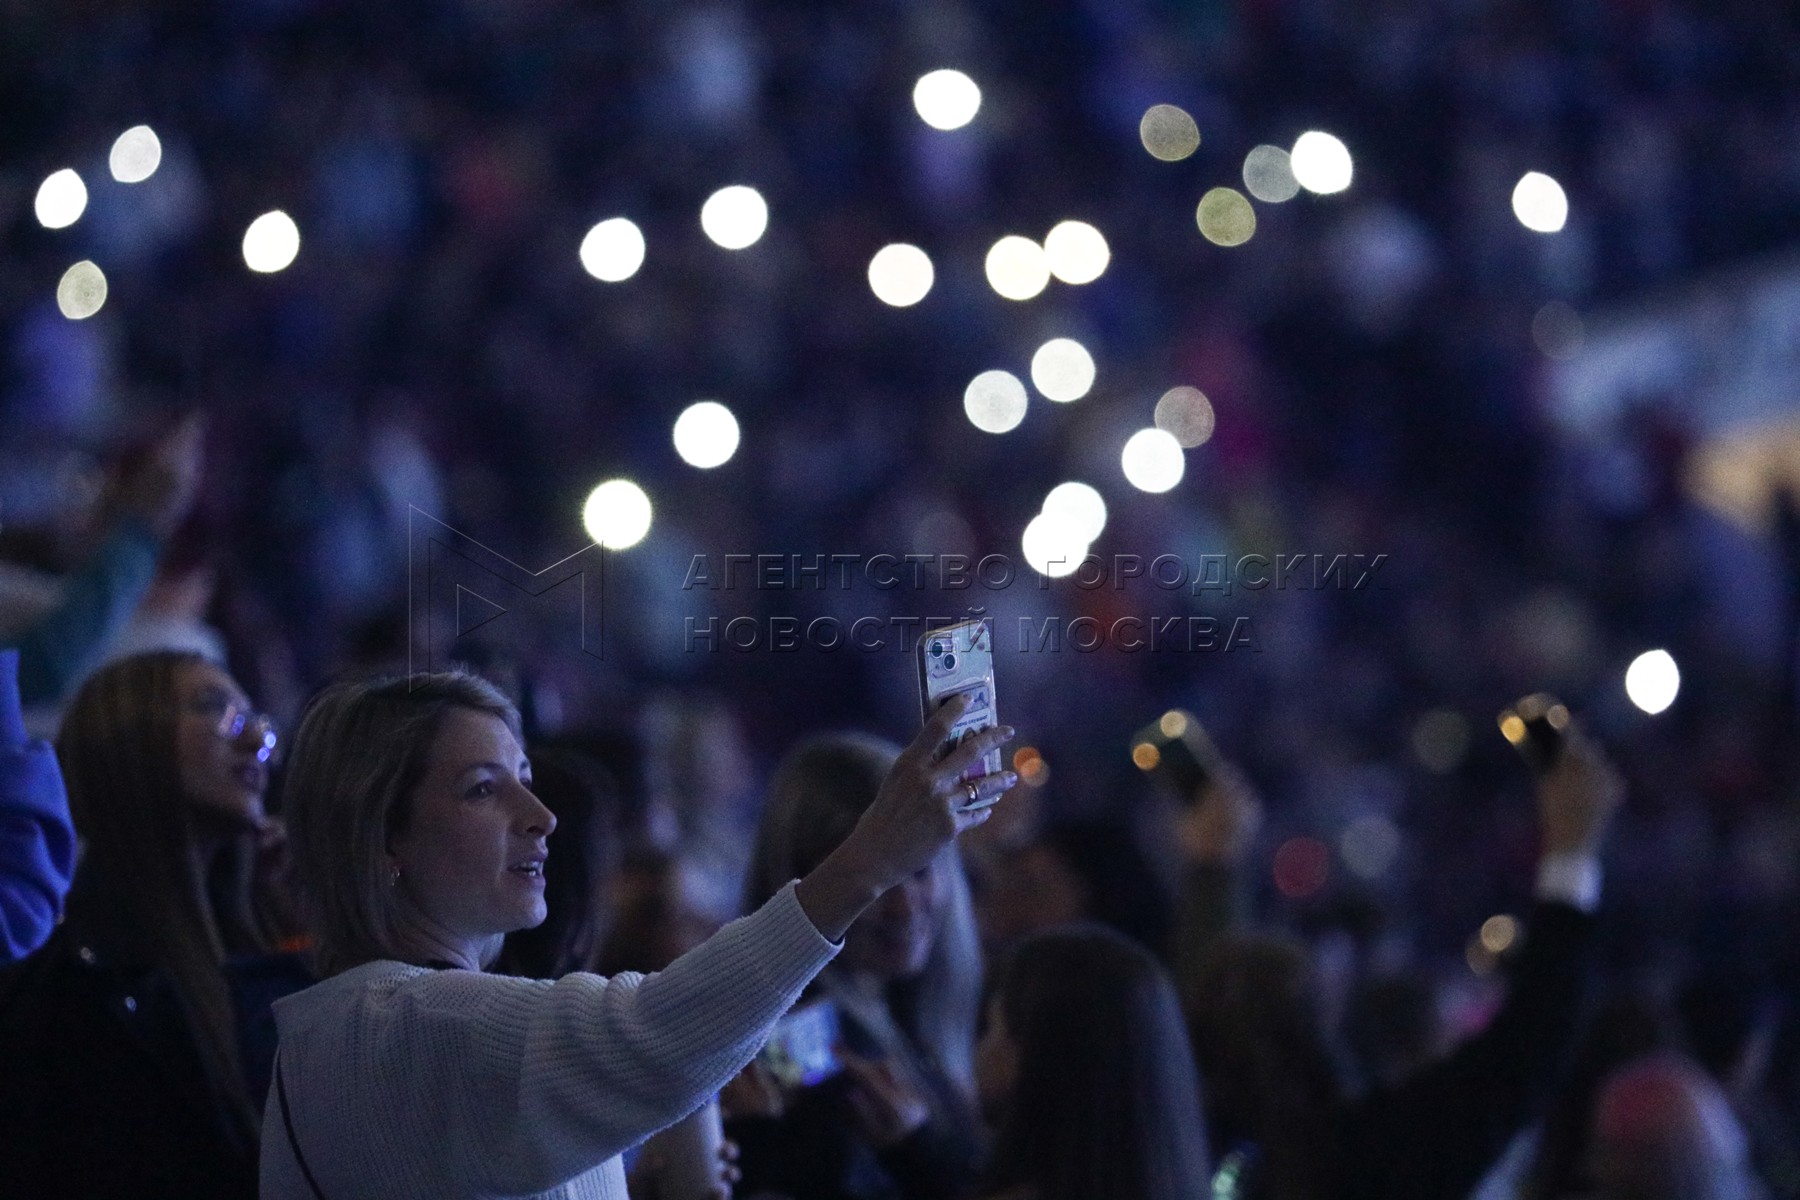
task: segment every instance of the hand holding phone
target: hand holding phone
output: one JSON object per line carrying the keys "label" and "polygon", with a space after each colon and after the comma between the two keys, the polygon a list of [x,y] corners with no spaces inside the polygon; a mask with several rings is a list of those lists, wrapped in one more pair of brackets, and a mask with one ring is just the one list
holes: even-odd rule
{"label": "hand holding phone", "polygon": [[[980,619],[928,631],[919,642],[919,673],[923,715],[926,720],[952,695],[966,695],[969,701],[966,711],[957,719],[939,753],[940,758],[976,732],[998,725],[994,680],[991,627],[986,620]],[[968,782],[1001,772],[1004,764],[999,749],[988,752],[961,777]],[[963,811],[976,811],[998,802],[998,794],[966,804]]]}
{"label": "hand holding phone", "polygon": [[1540,776],[1550,771],[1560,761],[1565,745],[1565,732],[1571,724],[1570,711],[1556,697],[1541,691],[1522,698],[1499,714],[1498,721],[1502,734],[1524,758],[1533,771]]}
{"label": "hand holding phone", "polygon": [[1170,788],[1185,805],[1197,805],[1204,790],[1218,773],[1222,762],[1219,753],[1196,718],[1185,710],[1173,709],[1134,735],[1131,756],[1134,764],[1160,783]]}

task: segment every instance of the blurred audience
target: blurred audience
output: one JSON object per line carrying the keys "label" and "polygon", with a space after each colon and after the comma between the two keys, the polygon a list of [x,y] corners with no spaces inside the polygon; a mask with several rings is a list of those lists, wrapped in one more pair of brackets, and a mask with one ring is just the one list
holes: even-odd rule
{"label": "blurred audience", "polygon": [[1539,780],[1539,809],[1543,838],[1536,903],[1508,998],[1489,1024],[1447,1056],[1393,1084],[1355,1093],[1326,1034],[1307,954],[1298,944],[1262,935],[1230,934],[1214,944],[1187,1000],[1202,1077],[1208,1082],[1212,1141],[1229,1194],[1275,1200],[1396,1196],[1449,1200],[1468,1195],[1543,1105],[1580,1030],[1600,879],[1598,856],[1603,835],[1622,797],[1622,784],[1606,760],[1577,733],[1555,767]]}

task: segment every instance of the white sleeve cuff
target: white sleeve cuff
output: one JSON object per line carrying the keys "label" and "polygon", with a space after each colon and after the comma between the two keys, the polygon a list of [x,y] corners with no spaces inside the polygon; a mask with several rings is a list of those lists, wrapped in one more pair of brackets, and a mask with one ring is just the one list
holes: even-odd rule
{"label": "white sleeve cuff", "polygon": [[1545,855],[1540,862],[1534,894],[1538,900],[1564,902],[1582,911],[1591,913],[1598,907],[1602,881],[1602,869],[1596,856],[1588,853],[1566,852]]}

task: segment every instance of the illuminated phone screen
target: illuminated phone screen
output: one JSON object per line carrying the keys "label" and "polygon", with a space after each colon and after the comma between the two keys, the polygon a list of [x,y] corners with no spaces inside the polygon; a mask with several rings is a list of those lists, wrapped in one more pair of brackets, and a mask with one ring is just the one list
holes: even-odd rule
{"label": "illuminated phone screen", "polygon": [[780,1019],[758,1058],[777,1080],[788,1087],[810,1087],[834,1076],[843,1069],[835,1048],[840,1036],[837,1008],[829,999],[796,1008]]}

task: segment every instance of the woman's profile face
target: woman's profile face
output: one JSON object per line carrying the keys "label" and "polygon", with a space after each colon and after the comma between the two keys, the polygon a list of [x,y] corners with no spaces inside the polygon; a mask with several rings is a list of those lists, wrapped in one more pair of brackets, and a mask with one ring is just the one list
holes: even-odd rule
{"label": "woman's profile face", "polygon": [[530,767],[512,732],[500,718],[474,709],[456,708],[448,713],[430,750],[426,772],[413,798],[407,829],[389,845],[390,860],[400,871],[399,887],[434,927],[453,938],[478,940],[534,926],[546,919],[543,870],[549,836],[557,821],[530,790]]}
{"label": "woman's profile face", "polygon": [[[177,729],[177,762],[182,791],[189,805],[202,816],[240,831],[259,828],[266,820],[263,803],[268,771],[259,754],[265,729],[254,720],[234,721],[236,715],[254,715],[247,696],[232,677],[214,663],[195,661],[180,665],[175,680],[180,713]],[[232,725],[239,725],[236,736],[231,735]]]}
{"label": "woman's profile face", "polygon": [[950,884],[945,873],[956,868],[940,858],[892,888],[865,911],[848,930],[839,962],[851,972],[871,975],[885,982],[915,976],[923,970],[934,946]]}

